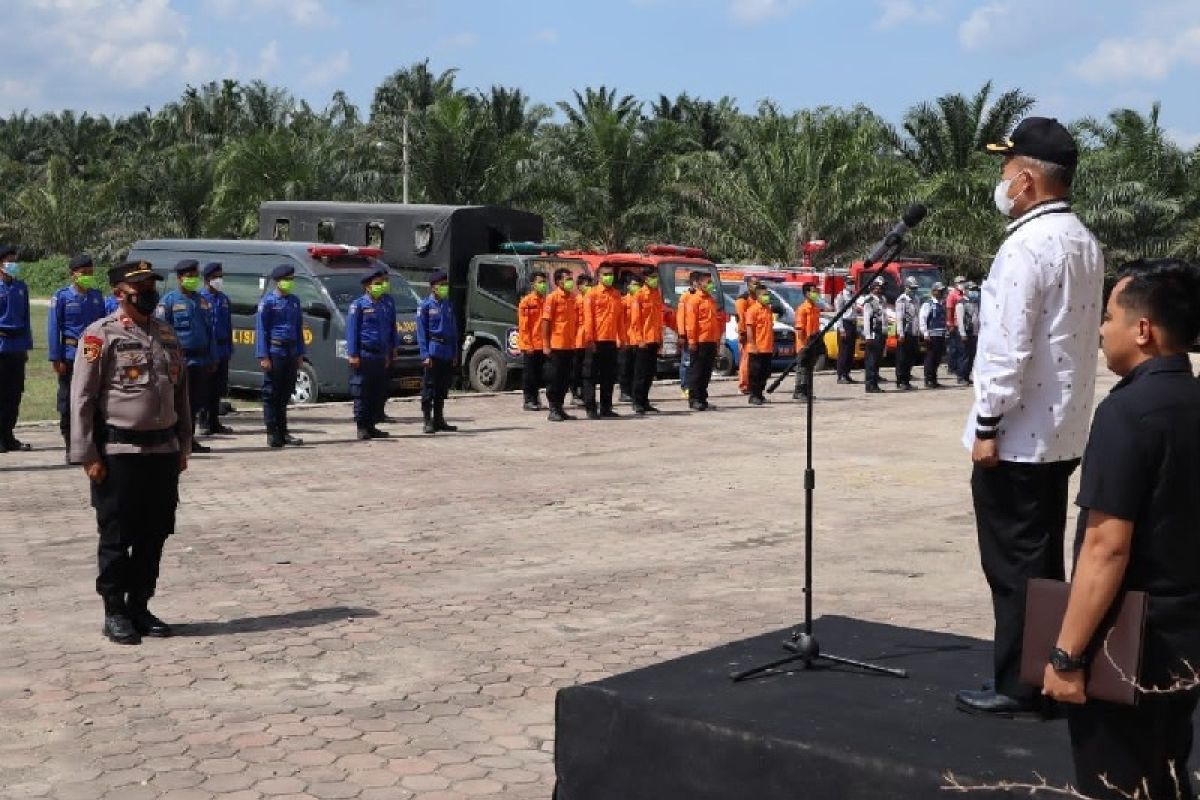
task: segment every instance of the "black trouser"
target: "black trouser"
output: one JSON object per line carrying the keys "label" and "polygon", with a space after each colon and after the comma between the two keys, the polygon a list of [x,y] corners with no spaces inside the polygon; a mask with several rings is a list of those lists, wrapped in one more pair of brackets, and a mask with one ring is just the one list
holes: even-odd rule
{"label": "black trouser", "polygon": [[295,387],[298,370],[298,358],[294,355],[271,355],[270,360],[271,364],[270,369],[264,371],[264,379],[261,393],[263,405],[264,422],[269,432],[287,433],[287,407]]}
{"label": "black trouser", "polygon": [[749,397],[754,398],[764,399],[764,391],[771,373],[773,353],[750,353],[749,358]]}
{"label": "black trouser", "polygon": [[229,358],[221,358],[215,364],[215,369],[207,375],[207,391],[202,413],[203,424],[210,430],[214,430],[219,427],[220,409],[222,400],[228,392]]}
{"label": "black trouser", "polygon": [[907,385],[911,383],[912,372],[918,356],[918,345],[916,336],[910,333],[897,341],[896,363],[895,370],[896,381],[898,385]]}
{"label": "black trouser", "polygon": [[[807,350],[807,355],[802,356],[795,370],[796,375],[794,391],[794,396],[805,396],[811,390],[808,381],[810,368],[814,367],[817,360],[820,356],[825,355],[827,351],[823,340],[818,339],[818,343],[812,348]],[[807,348],[807,343],[801,343],[797,340],[797,346],[803,353]]]}
{"label": "black trouser", "polygon": [[[1139,696],[1137,706],[1122,706],[1090,700],[1082,706],[1068,705],[1068,724],[1079,791],[1096,800],[1125,800],[1135,796],[1142,800],[1174,800],[1195,798],[1188,762],[1193,742],[1193,715],[1197,706],[1197,692]],[[1102,774],[1115,789],[1105,785]]]}
{"label": "black trouser", "polygon": [[19,409],[24,390],[28,354],[24,352],[14,352],[12,353],[0,353],[0,442],[11,442],[14,437],[14,429],[19,416]]}
{"label": "black trouser", "polygon": [[842,378],[848,378],[852,368],[858,335],[857,323],[851,321],[842,321],[838,334],[837,377]]}
{"label": "black trouser", "polygon": [[594,344],[585,359],[583,395],[585,404],[589,410],[595,410],[597,406],[597,390],[599,390],[599,407],[601,411],[611,411],[613,403],[613,389],[617,379],[618,365],[618,348],[616,343],[611,341],[601,341]]}
{"label": "black trouser", "polygon": [[108,455],[103,458],[108,472],[103,483],[91,485],[91,502],[96,512],[99,534],[97,592],[107,599],[128,594],[136,600],[147,600],[154,595],[164,542],[174,532],[179,480],[179,453],[151,454]]}
{"label": "black trouser", "polygon": [[621,394],[633,397],[636,365],[637,347],[627,347],[620,348],[619,359],[619,383]]}
{"label": "black trouser", "polygon": [[977,337],[969,336],[962,339],[962,350],[960,354],[959,361],[958,377],[963,380],[970,380],[976,354],[977,346]]}
{"label": "black trouser", "polygon": [[421,400],[423,412],[427,415],[432,412],[436,420],[443,420],[444,403],[448,396],[453,379],[453,360],[431,358],[430,365],[425,367],[422,378]]}
{"label": "black trouser", "polygon": [[522,386],[524,398],[524,402],[537,404],[539,400],[539,391],[543,383],[543,374],[546,357],[541,349],[523,352]]}
{"label": "black trouser", "polygon": [[699,342],[693,355],[689,369],[689,402],[702,403],[707,403],[709,395],[708,391],[717,352],[718,344],[709,342]]}
{"label": "black trouser", "polygon": [[657,370],[658,343],[640,345],[635,350],[634,358],[635,364],[632,393],[634,406],[643,408],[649,406],[649,396]]}
{"label": "black trouser", "polygon": [[74,363],[68,360],[63,362],[66,366],[64,374],[57,376],[56,408],[59,415],[59,425],[60,431],[69,448],[70,422],[70,393]]}
{"label": "black trouser", "polygon": [[867,386],[879,387],[879,369],[883,359],[883,353],[887,342],[882,335],[876,335],[875,338],[865,341],[865,372],[864,381]]}
{"label": "black trouser", "polygon": [[993,468],[974,467],[971,484],[982,568],[991,589],[995,623],[994,644],[994,676],[996,692],[1021,699],[1033,699],[1033,689],[1020,683],[1019,677],[1027,581],[1032,578],[1064,579],[1063,548],[1067,509],[1068,480],[1079,462],[1074,460],[1046,463],[1022,463],[1003,461]]}
{"label": "black trouser", "polygon": [[583,391],[584,371],[586,355],[586,349],[582,348],[573,351],[573,357],[570,389],[573,396],[579,399],[583,398]]}
{"label": "black trouser", "polygon": [[[549,358],[550,369],[549,384],[546,391],[548,402],[551,408],[561,410],[568,390],[575,350],[571,349],[556,349],[551,351]],[[611,384],[609,384],[609,396],[611,399]]]}
{"label": "black trouser", "polygon": [[951,327],[946,334],[946,351],[945,349],[947,367],[950,372],[957,375],[959,371],[962,357],[962,341],[956,329]]}
{"label": "black trouser", "polygon": [[924,380],[926,384],[936,384],[938,380],[938,369],[945,351],[946,341],[945,336],[929,336],[927,342],[927,348],[924,361]]}
{"label": "black trouser", "polygon": [[386,360],[381,357],[361,356],[358,369],[352,369],[349,384],[353,405],[353,413],[357,429],[373,429],[383,418],[388,393],[389,373]]}
{"label": "black trouser", "polygon": [[193,437],[194,441],[197,420],[200,413],[207,405],[208,399],[210,373],[208,364],[196,365],[187,365],[188,397]]}

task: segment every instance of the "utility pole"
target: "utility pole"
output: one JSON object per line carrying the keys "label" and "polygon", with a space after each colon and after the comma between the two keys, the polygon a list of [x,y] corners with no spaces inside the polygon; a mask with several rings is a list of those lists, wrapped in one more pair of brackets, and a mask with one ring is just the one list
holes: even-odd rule
{"label": "utility pole", "polygon": [[403,118],[402,135],[402,202],[407,205],[409,201],[410,162],[409,155],[409,119],[412,109],[412,103],[410,98],[407,104],[407,109]]}

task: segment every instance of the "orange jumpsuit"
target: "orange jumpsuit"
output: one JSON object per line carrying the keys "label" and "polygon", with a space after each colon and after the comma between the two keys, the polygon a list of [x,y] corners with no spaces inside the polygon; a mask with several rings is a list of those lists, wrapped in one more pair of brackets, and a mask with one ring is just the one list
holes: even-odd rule
{"label": "orange jumpsuit", "polygon": [[[809,341],[818,335],[821,329],[820,314],[820,308],[810,300],[806,299],[797,310],[795,324],[796,349],[798,355]],[[793,397],[798,398],[804,396],[807,392],[805,365],[813,363],[820,351],[814,350],[807,361],[802,363],[797,371],[795,388]]]}
{"label": "orange jumpsuit", "polygon": [[771,371],[771,363],[774,352],[774,314],[770,306],[757,301],[748,305],[745,315],[747,345],[746,349],[751,351],[750,360],[750,393],[751,402],[761,402],[764,398],[764,390]]}
{"label": "orange jumpsuit", "polygon": [[521,299],[518,308],[518,349],[523,352],[536,351],[541,351],[544,346],[541,323],[546,297],[531,291]]}
{"label": "orange jumpsuit", "polygon": [[746,344],[746,337],[745,314],[749,305],[755,301],[748,293],[740,296],[735,300],[735,310],[740,349],[738,376],[738,387],[743,394],[747,394],[749,390],[749,354]]}
{"label": "orange jumpsuit", "polygon": [[[616,288],[601,285],[591,289],[584,298],[584,336],[589,348],[588,367],[585,371],[583,393],[589,416],[611,414],[613,389],[618,377],[618,350],[626,336],[626,324],[622,296]],[[598,412],[596,406],[597,398],[599,402]]]}

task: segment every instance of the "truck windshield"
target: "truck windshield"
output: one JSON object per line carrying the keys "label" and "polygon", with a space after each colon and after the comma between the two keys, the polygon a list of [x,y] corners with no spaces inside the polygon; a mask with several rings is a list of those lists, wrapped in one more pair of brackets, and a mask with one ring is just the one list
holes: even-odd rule
{"label": "truck windshield", "polygon": [[931,295],[932,286],[942,280],[941,270],[936,267],[926,266],[922,267],[900,267],[901,282],[905,281],[910,277],[914,278],[918,284],[917,292],[922,301]]}
{"label": "truck windshield", "polygon": [[[320,279],[329,293],[338,309],[344,314],[348,312],[351,303],[364,293],[361,277],[365,269],[353,273],[322,276]],[[398,313],[415,313],[420,300],[409,283],[400,275],[393,271],[389,277],[390,291]]]}

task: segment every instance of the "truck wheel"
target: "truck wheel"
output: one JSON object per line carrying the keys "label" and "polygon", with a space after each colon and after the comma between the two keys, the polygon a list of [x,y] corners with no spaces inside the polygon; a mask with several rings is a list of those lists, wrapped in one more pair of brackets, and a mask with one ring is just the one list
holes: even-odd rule
{"label": "truck wheel", "polygon": [[308,363],[302,363],[298,371],[295,386],[289,402],[294,405],[300,405],[316,403],[319,397],[317,378],[315,371]]}
{"label": "truck wheel", "polygon": [[717,374],[725,376],[733,376],[737,371],[738,366],[728,345],[722,344],[718,352],[714,365],[714,370]]}
{"label": "truck wheel", "polygon": [[484,345],[474,351],[471,356],[468,367],[468,378],[471,388],[478,392],[495,392],[502,391],[507,387],[508,377],[508,368],[506,360],[502,352],[494,346]]}

